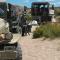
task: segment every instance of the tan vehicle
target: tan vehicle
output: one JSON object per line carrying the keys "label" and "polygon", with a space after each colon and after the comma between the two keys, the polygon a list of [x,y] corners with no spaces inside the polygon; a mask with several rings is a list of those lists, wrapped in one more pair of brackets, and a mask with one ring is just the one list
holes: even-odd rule
{"label": "tan vehicle", "polygon": [[5,20],[0,18],[0,60],[21,60],[22,59],[22,55],[20,45],[18,43],[19,37],[20,39],[20,34],[13,34],[10,32],[9,31],[9,25]]}

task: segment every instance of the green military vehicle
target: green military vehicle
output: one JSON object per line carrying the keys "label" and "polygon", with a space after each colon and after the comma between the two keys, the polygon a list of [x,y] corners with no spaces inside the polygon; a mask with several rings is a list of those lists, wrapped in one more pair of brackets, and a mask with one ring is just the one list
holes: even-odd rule
{"label": "green military vehicle", "polygon": [[9,31],[9,25],[5,20],[0,18],[0,60],[21,60],[22,58],[22,53],[21,48],[18,42],[21,36],[20,34],[13,34],[10,32]]}
{"label": "green military vehicle", "polygon": [[9,23],[4,19],[0,18],[0,60],[21,60],[22,59],[22,55],[21,48],[18,42],[20,37],[21,37],[20,34],[12,34],[9,30]]}
{"label": "green military vehicle", "polygon": [[[4,2],[0,2],[0,60],[22,60],[22,51],[21,51],[21,47],[20,46],[19,43],[18,43],[19,39],[21,36],[20,36],[21,34],[19,33],[19,34],[13,34],[11,33],[10,28],[11,25],[10,25],[10,18],[9,18],[9,15],[10,13],[8,12],[10,10],[7,8],[7,3]],[[8,14],[9,13],[9,14]],[[9,18],[9,19],[8,18]]]}

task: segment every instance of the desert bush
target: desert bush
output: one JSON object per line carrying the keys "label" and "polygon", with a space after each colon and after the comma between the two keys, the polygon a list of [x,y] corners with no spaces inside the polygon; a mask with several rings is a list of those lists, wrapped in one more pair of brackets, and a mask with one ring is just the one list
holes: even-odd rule
{"label": "desert bush", "polygon": [[60,16],[56,16],[56,21],[59,22],[60,22]]}
{"label": "desert bush", "polygon": [[60,16],[60,8],[58,7],[56,7],[55,10],[55,14],[56,16]]}
{"label": "desert bush", "polygon": [[50,24],[40,25],[40,27],[36,28],[36,29],[33,33],[33,38],[37,38],[44,37],[49,38],[60,37],[60,24],[58,23],[51,24],[50,22]]}

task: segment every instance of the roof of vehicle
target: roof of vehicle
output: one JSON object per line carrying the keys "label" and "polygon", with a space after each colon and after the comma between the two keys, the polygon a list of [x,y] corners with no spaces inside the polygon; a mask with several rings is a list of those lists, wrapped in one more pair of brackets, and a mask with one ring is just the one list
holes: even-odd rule
{"label": "roof of vehicle", "polygon": [[45,5],[46,4],[50,4],[47,2],[35,2],[31,3],[34,5],[35,4],[41,4]]}

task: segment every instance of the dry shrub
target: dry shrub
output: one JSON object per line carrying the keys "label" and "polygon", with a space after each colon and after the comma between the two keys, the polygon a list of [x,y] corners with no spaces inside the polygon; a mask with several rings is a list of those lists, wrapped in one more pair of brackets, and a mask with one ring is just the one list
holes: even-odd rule
{"label": "dry shrub", "polygon": [[60,24],[59,23],[55,23],[53,24],[49,23],[44,25],[40,25],[40,27],[36,28],[36,29],[33,33],[33,38],[37,38],[44,37],[49,38],[60,37]]}

